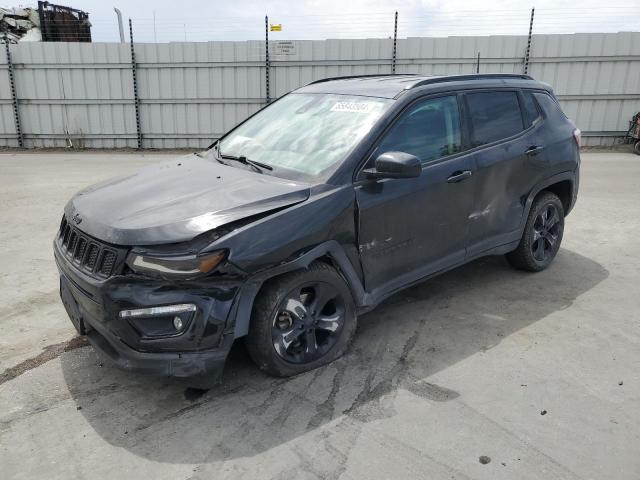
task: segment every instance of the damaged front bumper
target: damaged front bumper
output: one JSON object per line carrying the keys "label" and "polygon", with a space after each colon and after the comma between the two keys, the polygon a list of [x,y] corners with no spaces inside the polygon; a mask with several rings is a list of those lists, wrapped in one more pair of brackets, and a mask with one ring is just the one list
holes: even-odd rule
{"label": "damaged front bumper", "polygon": [[[146,374],[184,379],[191,385],[206,388],[219,382],[226,358],[233,342],[233,306],[242,282],[237,279],[221,279],[213,282],[193,281],[174,283],[132,274],[115,276],[105,279],[96,278],[75,267],[59,246],[59,241],[54,241],[54,255],[60,275],[60,295],[69,317],[79,333],[87,336],[93,347],[121,368]],[[174,323],[175,315],[155,314],[157,307],[187,305],[192,306],[180,315],[180,321]],[[138,312],[145,308],[144,315],[131,316],[130,311]]]}

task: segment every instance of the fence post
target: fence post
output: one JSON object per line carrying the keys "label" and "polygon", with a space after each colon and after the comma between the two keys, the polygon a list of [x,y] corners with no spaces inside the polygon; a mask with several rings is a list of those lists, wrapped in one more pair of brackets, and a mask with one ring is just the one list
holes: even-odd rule
{"label": "fence post", "polygon": [[117,16],[118,25],[119,29],[120,42],[125,44],[125,38],[122,20],[122,16],[121,12],[118,8],[114,7],[114,10]]}
{"label": "fence post", "polygon": [[478,52],[477,56],[476,69],[476,73],[479,74],[480,64],[480,52]]}
{"label": "fence post", "polygon": [[130,42],[132,74],[133,84],[134,101],[136,121],[137,137],[137,149],[142,149],[142,138],[140,118],[139,99],[138,95],[137,80],[137,67],[135,59],[134,45],[133,36],[132,25],[132,21],[129,17]]}
{"label": "fence post", "polygon": [[398,11],[395,11],[394,26],[393,48],[392,61],[392,74],[396,74],[396,68],[397,46],[397,35],[398,15]]}
{"label": "fence post", "polygon": [[271,98],[270,97],[270,69],[269,46],[269,25],[268,16],[265,16],[265,70],[266,102],[270,103]]}
{"label": "fence post", "polygon": [[12,100],[15,127],[18,144],[20,148],[24,148],[24,140],[21,128],[20,117],[18,107],[18,102],[15,85],[14,69],[13,67],[7,34],[5,32],[4,38],[6,53],[6,57]]}
{"label": "fence post", "polygon": [[528,74],[528,70],[530,57],[530,52],[532,40],[532,29],[533,25],[535,8],[532,8],[531,11],[528,38],[525,56],[524,63],[524,74]]}

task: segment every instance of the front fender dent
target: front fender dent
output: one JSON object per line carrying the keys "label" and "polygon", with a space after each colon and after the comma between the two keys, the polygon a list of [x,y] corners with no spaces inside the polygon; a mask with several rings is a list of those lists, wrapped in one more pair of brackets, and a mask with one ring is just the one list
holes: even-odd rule
{"label": "front fender dent", "polygon": [[227,330],[233,330],[235,339],[248,334],[253,303],[264,282],[277,276],[296,270],[306,268],[314,261],[322,257],[330,257],[340,272],[344,277],[352,293],[355,304],[360,308],[366,308],[372,305],[370,296],[366,293],[359,277],[341,245],[336,240],[330,240],[314,247],[298,257],[292,260],[259,272],[249,278],[239,291],[232,313],[229,317],[230,322],[227,326]]}

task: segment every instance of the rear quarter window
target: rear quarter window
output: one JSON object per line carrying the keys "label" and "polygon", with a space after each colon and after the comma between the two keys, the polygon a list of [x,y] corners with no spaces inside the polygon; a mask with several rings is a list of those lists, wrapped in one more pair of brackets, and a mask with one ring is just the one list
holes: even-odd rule
{"label": "rear quarter window", "polygon": [[523,96],[523,110],[525,122],[525,126],[529,127],[541,118],[541,116],[536,103],[534,99],[531,91],[525,90],[522,92]]}
{"label": "rear quarter window", "polygon": [[496,91],[492,92],[486,92],[470,93],[466,95],[472,132],[472,142],[473,146],[483,145],[513,136],[524,129],[517,92],[513,91]]}
{"label": "rear quarter window", "polygon": [[547,117],[558,118],[567,118],[557,102],[552,96],[546,93],[536,92],[533,95],[542,109],[544,113]]}

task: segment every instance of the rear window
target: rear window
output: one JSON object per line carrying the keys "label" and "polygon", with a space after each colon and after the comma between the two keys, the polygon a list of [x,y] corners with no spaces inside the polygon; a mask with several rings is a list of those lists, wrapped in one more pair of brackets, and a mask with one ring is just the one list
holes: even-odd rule
{"label": "rear window", "polygon": [[467,101],[472,129],[472,139],[474,146],[488,144],[515,135],[524,129],[517,93],[513,91],[497,91],[493,92],[483,92],[467,94]]}

